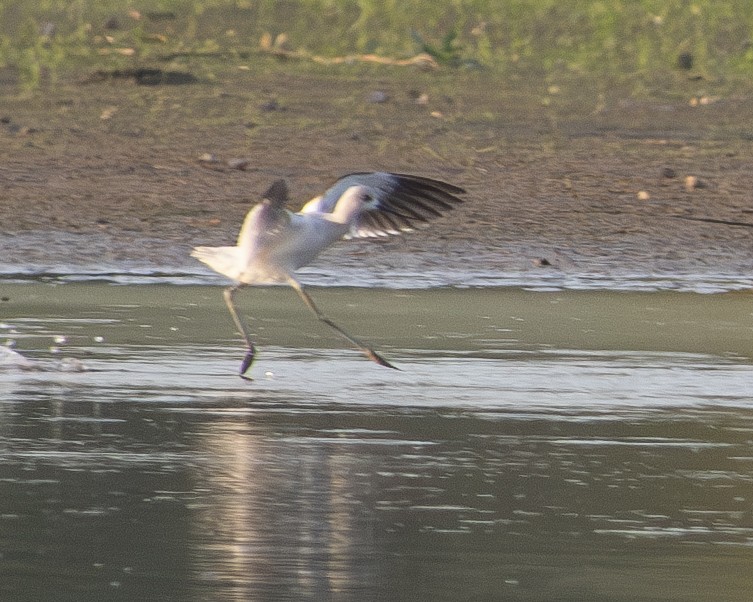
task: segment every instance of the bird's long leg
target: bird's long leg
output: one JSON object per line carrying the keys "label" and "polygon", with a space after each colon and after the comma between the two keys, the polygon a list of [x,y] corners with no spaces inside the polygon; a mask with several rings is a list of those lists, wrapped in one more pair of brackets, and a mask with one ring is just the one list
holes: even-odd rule
{"label": "bird's long leg", "polygon": [[250,368],[255,358],[256,350],[247,328],[243,321],[239,317],[233,301],[234,294],[240,287],[238,284],[225,289],[223,295],[228,308],[236,326],[243,336],[247,345],[247,352],[241,365],[240,376],[247,380],[251,380],[250,377],[245,376],[246,371]]}
{"label": "bird's long leg", "polygon": [[293,289],[297,292],[306,305],[316,316],[321,321],[329,326],[352,344],[368,358],[378,364],[389,368],[398,369],[381,356],[370,347],[349,334],[336,324],[319,310],[313,300],[298,281],[289,276],[288,282]]}

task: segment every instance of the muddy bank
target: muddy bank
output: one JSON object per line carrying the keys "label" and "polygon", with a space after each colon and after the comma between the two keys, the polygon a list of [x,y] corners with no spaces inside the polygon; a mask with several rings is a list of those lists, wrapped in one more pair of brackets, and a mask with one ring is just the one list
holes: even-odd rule
{"label": "muddy bank", "polygon": [[[467,205],[426,231],[378,242],[349,242],[322,258],[319,271],[336,281],[338,269],[354,269],[383,274],[390,270],[437,270],[575,274],[721,274],[744,283],[753,271],[753,173],[753,128],[753,96],[743,92],[714,95],[715,83],[675,79],[664,90],[636,99],[624,86],[572,74],[544,81],[518,76],[503,79],[481,71],[465,72],[447,69],[429,73],[405,68],[300,65],[256,57],[217,65],[211,78],[197,77],[195,82],[172,86],[168,80],[142,86],[133,78],[69,78],[30,96],[20,96],[10,83],[1,88],[0,159],[0,261],[4,273],[88,269],[94,266],[161,271],[202,270],[187,254],[195,244],[226,244],[234,240],[243,214],[275,177],[288,178],[293,198],[303,203],[345,172],[389,169],[445,179],[468,189]],[[189,58],[174,68],[188,74],[198,70]]]}

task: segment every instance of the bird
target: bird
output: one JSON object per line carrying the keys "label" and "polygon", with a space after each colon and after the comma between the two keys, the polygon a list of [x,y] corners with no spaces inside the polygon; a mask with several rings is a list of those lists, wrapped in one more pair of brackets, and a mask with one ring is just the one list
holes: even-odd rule
{"label": "bird", "polygon": [[248,328],[239,315],[234,302],[235,294],[242,287],[261,284],[286,283],[292,287],[318,320],[326,324],[368,358],[381,366],[398,369],[371,347],[353,336],[335,323],[320,310],[294,274],[300,268],[312,263],[321,252],[342,239],[381,238],[412,231],[464,202],[459,196],[467,192],[462,188],[436,179],[414,175],[384,172],[356,172],[342,176],[320,195],[305,203],[297,213],[285,208],[289,200],[287,182],[282,179],[275,180],[262,196],[262,200],[249,210],[243,222],[235,246],[196,246],[190,255],[231,280],[233,284],[224,289],[223,297],[236,327],[245,340],[247,351],[240,368],[241,379],[252,380],[247,374],[256,356],[256,349]]}

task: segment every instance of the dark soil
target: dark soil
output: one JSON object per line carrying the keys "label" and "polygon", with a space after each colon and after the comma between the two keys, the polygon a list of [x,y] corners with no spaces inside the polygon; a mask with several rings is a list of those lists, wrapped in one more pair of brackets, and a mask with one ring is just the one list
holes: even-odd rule
{"label": "dark soil", "polygon": [[187,253],[193,245],[232,243],[244,214],[274,178],[287,177],[293,197],[302,204],[346,172],[387,169],[439,178],[467,188],[467,204],[428,231],[386,241],[351,243],[340,252],[359,261],[387,264],[406,252],[418,263],[484,266],[490,270],[547,269],[608,274],[614,271],[753,274],[753,96],[741,93],[712,96],[713,84],[674,79],[665,91],[636,96],[601,79],[569,76],[555,83],[516,77],[495,80],[483,71],[422,72],[409,67],[313,66],[258,57],[217,66],[212,75],[183,62],[176,70],[84,74],[21,97],[12,83],[0,84],[0,252],[4,266],[95,264],[100,261],[137,263],[170,269],[193,264]]}

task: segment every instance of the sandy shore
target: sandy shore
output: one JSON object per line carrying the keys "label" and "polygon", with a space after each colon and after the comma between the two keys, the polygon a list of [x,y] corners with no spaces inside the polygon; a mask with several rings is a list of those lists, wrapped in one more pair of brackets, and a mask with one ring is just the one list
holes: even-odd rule
{"label": "sandy shore", "polygon": [[142,86],[126,79],[85,83],[68,81],[24,99],[2,87],[0,171],[0,262],[5,273],[102,265],[162,270],[201,269],[187,254],[194,244],[230,244],[247,209],[276,177],[285,177],[301,204],[348,171],[388,170],[433,176],[467,188],[466,205],[427,231],[379,242],[350,242],[323,258],[322,269],[336,274],[340,266],[374,271],[421,270],[546,273],[723,275],[744,283],[753,273],[753,132],[738,125],[753,122],[753,100],[746,97],[710,98],[703,104],[693,103],[690,95],[630,101],[617,90],[593,91],[572,81],[553,90],[535,82],[489,82],[482,73],[432,73],[372,70],[366,72],[318,71],[312,74],[282,66],[275,70],[228,71],[216,81],[177,86]]}

